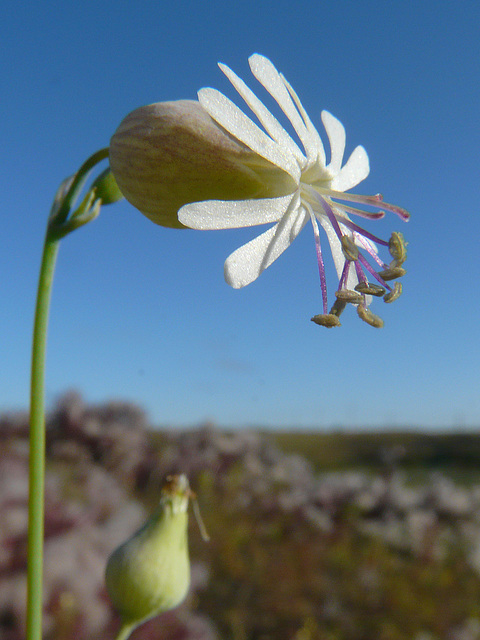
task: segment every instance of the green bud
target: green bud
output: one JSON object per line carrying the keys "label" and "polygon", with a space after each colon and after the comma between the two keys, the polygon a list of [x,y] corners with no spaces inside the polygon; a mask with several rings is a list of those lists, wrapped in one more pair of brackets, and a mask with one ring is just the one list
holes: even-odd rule
{"label": "green bud", "polygon": [[168,478],[162,490],[159,508],[151,517],[132,537],[113,552],[108,561],[106,569],[106,586],[112,601],[121,616],[124,629],[132,629],[143,622],[178,605],[184,598],[189,588],[190,574],[187,534],[187,513],[188,501],[192,493],[186,476],[182,474]]}
{"label": "green bud", "polygon": [[162,226],[182,228],[182,224],[178,221],[177,212],[184,204],[208,200],[234,200],[275,197],[294,192],[295,186],[293,178],[236,140],[218,125],[196,101],[181,100],[154,104],[138,108],[126,116],[111,139],[110,148],[110,166],[121,191],[128,201],[154,222]]}

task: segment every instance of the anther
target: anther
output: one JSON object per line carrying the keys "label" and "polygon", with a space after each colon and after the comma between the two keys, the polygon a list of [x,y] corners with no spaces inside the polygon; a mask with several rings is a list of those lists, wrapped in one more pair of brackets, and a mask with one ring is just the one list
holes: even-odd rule
{"label": "anther", "polygon": [[359,251],[357,246],[354,243],[349,236],[345,235],[341,237],[342,252],[345,258],[349,262],[357,260],[359,255]]}
{"label": "anther", "polygon": [[384,296],[384,302],[389,303],[394,301],[398,299],[402,293],[402,284],[398,282],[396,282],[392,291],[391,291]]}
{"label": "anther", "polygon": [[399,266],[392,266],[382,271],[378,272],[378,274],[383,280],[387,281],[396,279],[405,275],[407,270]]}
{"label": "anther", "polygon": [[332,306],[328,314],[332,314],[338,317],[340,317],[341,313],[343,312],[347,305],[347,302],[339,299],[337,299]]}
{"label": "anther", "polygon": [[347,289],[341,289],[337,291],[336,290],[335,295],[338,301],[342,301],[348,303],[357,304],[363,302],[363,296],[359,293],[355,291]]}
{"label": "anther", "polygon": [[406,242],[401,232],[393,232],[389,241],[389,251],[394,260],[391,266],[394,267],[398,267],[402,265],[406,260],[407,256]]}
{"label": "anther", "polygon": [[376,328],[381,328],[385,325],[382,319],[374,314],[363,304],[359,304],[357,307],[357,312],[359,317],[368,324]]}
{"label": "anther", "polygon": [[355,286],[355,290],[363,294],[376,296],[379,297],[383,296],[386,292],[385,288],[370,282],[360,282]]}
{"label": "anther", "polygon": [[322,314],[316,315],[310,319],[317,324],[329,328],[341,326],[341,324],[337,315],[331,313],[327,314]]}

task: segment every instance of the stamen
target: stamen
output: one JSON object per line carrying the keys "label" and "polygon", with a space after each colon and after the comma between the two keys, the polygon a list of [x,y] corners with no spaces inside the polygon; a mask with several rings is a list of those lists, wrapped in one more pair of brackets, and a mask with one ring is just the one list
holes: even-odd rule
{"label": "stamen", "polygon": [[384,302],[389,303],[390,303],[398,299],[402,293],[402,284],[398,282],[396,282],[393,290],[384,296]]}
{"label": "stamen", "polygon": [[372,249],[371,245],[369,245],[364,237],[355,232],[354,232],[359,242],[362,246],[375,261],[379,266],[383,268],[387,268],[387,266],[379,256],[377,252]]}
{"label": "stamen", "polygon": [[354,261],[358,260],[359,255],[359,251],[357,247],[349,236],[343,235],[340,239],[342,247],[342,251],[344,256],[347,261]]}
{"label": "stamen", "polygon": [[[322,296],[324,313],[316,315],[310,319],[315,323],[329,328],[340,325],[339,317],[348,303],[356,305],[358,316],[366,323],[379,329],[384,326],[383,320],[368,309],[364,295],[382,296],[387,303],[397,300],[402,292],[402,285],[396,282],[393,288],[387,284],[388,280],[396,279],[407,273],[401,266],[406,260],[406,243],[401,233],[395,231],[388,242],[367,231],[349,219],[348,212],[368,218],[382,218],[385,214],[384,210],[377,213],[364,212],[355,207],[331,201],[330,198],[355,202],[368,206],[384,209],[395,213],[403,219],[408,221],[409,215],[404,209],[384,202],[381,194],[370,196],[362,196],[354,194],[337,192],[324,188],[301,184],[306,196],[302,200],[311,217],[314,233],[322,290]],[[345,259],[334,304],[327,314],[327,295],[325,269],[321,251],[318,222],[316,216],[322,213],[315,205],[317,201],[328,219],[340,242],[343,255]],[[394,261],[388,265],[380,258],[375,243],[387,247]],[[355,266],[358,283],[353,290],[346,287],[352,262]],[[362,252],[369,255],[381,270],[377,272]],[[379,284],[368,282],[366,273],[371,275]],[[315,203],[311,200],[315,195]]]}
{"label": "stamen", "polygon": [[348,304],[344,301],[340,300],[337,299],[332,306],[329,313],[339,317],[344,310]]}
{"label": "stamen", "polygon": [[317,199],[324,210],[336,233],[340,241],[343,235],[341,230],[335,213],[330,205],[326,199],[317,194]]}
{"label": "stamen", "polygon": [[349,219],[338,216],[339,221],[347,227],[351,229],[352,231],[356,231],[359,235],[364,236],[376,243],[386,246],[389,246],[389,242],[386,241],[378,237],[359,226]]}
{"label": "stamen", "polygon": [[406,242],[404,238],[402,233],[398,232],[393,232],[390,239],[388,244],[389,248],[389,252],[394,259],[395,264],[392,264],[392,266],[401,266],[406,260],[407,255]]}
{"label": "stamen", "polygon": [[344,265],[339,283],[339,289],[343,289],[347,281],[351,263],[347,260],[344,263]]}
{"label": "stamen", "polygon": [[346,289],[342,289],[335,292],[335,295],[338,300],[348,303],[357,304],[363,302],[363,296],[355,291]]}
{"label": "stamen", "polygon": [[379,297],[383,296],[386,292],[385,288],[370,282],[361,282],[355,286],[355,290],[365,295],[371,295]]}
{"label": "stamen", "polygon": [[363,304],[359,304],[357,307],[357,312],[359,317],[368,324],[376,328],[381,328],[385,325],[382,319],[374,314]]}
{"label": "stamen", "polygon": [[385,281],[393,280],[400,277],[404,276],[406,274],[406,270],[404,268],[397,266],[392,266],[382,271],[377,274]]}
{"label": "stamen", "polygon": [[323,307],[324,312],[326,315],[328,309],[327,290],[325,268],[321,250],[320,237],[318,226],[316,219],[310,205],[307,203],[304,204],[309,212],[311,218],[314,234],[315,245],[318,265],[321,288]]}
{"label": "stamen", "polygon": [[359,261],[354,262],[355,266],[357,278],[359,282],[360,283],[364,282],[365,284],[367,281],[367,279],[363,270],[360,265]]}
{"label": "stamen", "polygon": [[337,217],[326,199],[319,197],[318,199],[334,229],[342,245],[342,251],[347,261],[356,262],[360,256],[359,252],[352,239],[342,233]]}
{"label": "stamen", "polygon": [[328,328],[337,327],[341,326],[338,316],[334,314],[320,314],[311,318],[311,321],[321,326],[324,326]]}
{"label": "stamen", "polygon": [[367,261],[362,254],[359,254],[359,260],[368,272],[383,286],[390,291],[391,287],[385,282],[385,278],[382,277],[382,272],[377,273],[373,268]]}

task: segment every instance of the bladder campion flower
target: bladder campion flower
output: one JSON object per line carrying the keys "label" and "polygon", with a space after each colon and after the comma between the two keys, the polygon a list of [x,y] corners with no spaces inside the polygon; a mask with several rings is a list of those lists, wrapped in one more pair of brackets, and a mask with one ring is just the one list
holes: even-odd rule
{"label": "bladder campion flower", "polygon": [[[160,103],[139,109],[125,119],[111,141],[111,166],[121,190],[130,201],[155,222],[169,226],[186,226],[201,230],[236,228],[275,223],[269,229],[235,251],[227,258],[224,269],[226,282],[237,289],[252,282],[286,250],[310,219],[312,224],[321,285],[323,312],[311,319],[318,324],[329,327],[340,326],[339,316],[349,302],[355,306],[360,318],[375,327],[383,327],[383,321],[368,309],[372,296],[380,296],[390,303],[400,296],[403,286],[398,282],[388,284],[405,274],[406,244],[401,233],[394,232],[388,242],[375,236],[350,219],[350,214],[373,220],[382,219],[388,210],[406,221],[410,216],[404,209],[384,202],[381,195],[366,196],[346,193],[369,175],[369,161],[364,147],[356,147],[344,166],[345,132],[343,125],[327,111],[322,111],[322,120],[331,146],[328,165],[322,141],[291,85],[266,57],[254,53],[249,59],[252,73],[274,99],[290,122],[303,150],[246,84],[227,65],[218,65],[264,128],[259,127],[228,98],[213,88],[200,89],[197,102]],[[335,302],[329,310],[325,269],[320,237],[320,225],[326,234],[339,279]],[[377,245],[384,245],[390,254],[388,264],[379,256]]]}

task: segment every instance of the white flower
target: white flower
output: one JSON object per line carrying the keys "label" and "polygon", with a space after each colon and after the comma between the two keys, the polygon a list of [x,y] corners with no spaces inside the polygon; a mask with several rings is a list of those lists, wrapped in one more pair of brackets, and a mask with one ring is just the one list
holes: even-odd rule
{"label": "white flower", "polygon": [[[225,262],[225,279],[233,288],[240,288],[252,282],[288,248],[308,221],[312,223],[321,284],[323,312],[311,320],[328,327],[340,325],[338,317],[348,302],[354,304],[360,317],[373,326],[382,326],[383,322],[367,308],[372,295],[383,296],[387,303],[395,299],[401,294],[401,285],[396,282],[393,288],[386,282],[404,274],[403,263],[406,257],[405,241],[400,233],[394,233],[388,242],[379,239],[355,224],[348,215],[353,214],[373,220],[383,218],[385,210],[392,211],[406,221],[410,216],[404,209],[383,202],[381,195],[367,196],[344,193],[369,176],[369,161],[365,149],[359,145],[342,167],[345,145],[345,131],[343,125],[327,111],[322,111],[322,120],[329,140],[331,152],[328,166],[322,141],[292,87],[267,58],[254,53],[249,59],[252,73],[274,99],[290,122],[303,148],[298,145],[266,107],[237,75],[224,64],[218,65],[265,129],[260,128],[223,94],[212,88],[201,89],[198,94],[199,104],[237,143],[241,143],[253,153],[246,154],[248,166],[257,175],[268,175],[269,191],[274,197],[237,200],[210,200],[188,203],[180,208],[178,218],[181,223],[194,229],[207,230],[245,227],[273,223],[269,229],[232,253]],[[324,262],[320,240],[319,223],[327,236],[339,280],[335,303],[329,313]],[[388,247],[392,260],[388,265],[379,257],[376,243]],[[357,204],[378,210],[358,209]],[[277,195],[271,186],[278,183]],[[367,282],[372,276],[376,284]]]}

